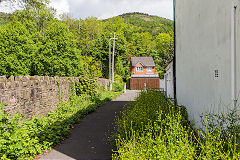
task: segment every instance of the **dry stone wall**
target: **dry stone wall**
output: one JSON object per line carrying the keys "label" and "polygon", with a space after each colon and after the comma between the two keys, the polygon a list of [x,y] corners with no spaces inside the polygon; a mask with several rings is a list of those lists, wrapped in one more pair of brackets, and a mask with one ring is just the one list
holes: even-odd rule
{"label": "dry stone wall", "polygon": [[109,82],[109,80],[108,79],[100,78],[98,80],[100,86],[104,88],[106,90],[107,90]]}
{"label": "dry stone wall", "polygon": [[[64,102],[68,101],[71,94],[70,82],[79,80],[76,78],[59,77],[37,76],[20,76],[14,77],[12,76],[8,78],[4,76],[0,76],[0,103],[5,103],[6,105],[4,108],[5,111],[14,115],[17,113],[21,113],[28,118],[32,116],[40,116],[47,115],[48,112],[55,110],[60,101]],[[107,83],[105,79],[99,79],[100,84],[106,87]]]}
{"label": "dry stone wall", "polygon": [[[40,115],[38,116],[46,115],[49,111],[54,110],[59,103],[60,97],[58,96],[62,94],[61,99],[64,102],[68,100],[71,93],[71,91],[68,78],[59,77],[35,76],[20,76],[14,77],[12,76],[7,79],[5,76],[0,76],[0,102],[6,104],[4,110],[14,115],[17,113],[22,113],[25,117],[29,117],[33,115]],[[76,80],[76,77],[71,79]]]}

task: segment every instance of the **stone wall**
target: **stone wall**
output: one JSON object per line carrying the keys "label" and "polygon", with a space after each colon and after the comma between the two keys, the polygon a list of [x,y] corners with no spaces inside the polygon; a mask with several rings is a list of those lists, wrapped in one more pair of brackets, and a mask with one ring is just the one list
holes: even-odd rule
{"label": "stone wall", "polygon": [[[8,78],[4,76],[0,76],[0,103],[5,103],[6,105],[4,108],[5,111],[14,115],[17,113],[21,113],[27,118],[33,115],[41,116],[46,115],[50,111],[55,110],[60,100],[64,102],[68,101],[71,93],[70,82],[69,78],[65,77],[58,77],[36,76],[20,76],[14,77],[12,76]],[[101,85],[106,87],[107,83],[104,79],[99,80]],[[78,78],[70,78],[72,82],[78,80]]]}
{"label": "stone wall", "polygon": [[105,90],[107,90],[109,82],[109,80],[107,79],[102,78],[98,78],[98,81],[101,87],[104,87]]}

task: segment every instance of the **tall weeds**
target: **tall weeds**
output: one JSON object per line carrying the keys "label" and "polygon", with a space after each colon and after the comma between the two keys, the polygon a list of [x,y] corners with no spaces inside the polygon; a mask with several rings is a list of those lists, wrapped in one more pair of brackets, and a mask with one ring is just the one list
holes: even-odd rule
{"label": "tall weeds", "polygon": [[227,137],[222,136],[222,130],[214,129],[210,129],[209,119],[206,119],[205,124],[205,130],[200,132],[193,129],[190,123],[187,119],[187,114],[185,108],[180,106],[173,106],[161,92],[144,92],[138,97],[137,101],[131,104],[118,119],[116,126],[116,130],[115,135],[117,150],[113,156],[113,159],[205,159],[240,159],[239,148],[236,133],[238,131],[230,132]]}

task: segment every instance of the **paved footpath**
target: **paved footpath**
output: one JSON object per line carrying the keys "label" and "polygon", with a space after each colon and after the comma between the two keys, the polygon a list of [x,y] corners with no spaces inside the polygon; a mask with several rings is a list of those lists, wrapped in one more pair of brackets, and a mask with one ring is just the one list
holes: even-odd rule
{"label": "paved footpath", "polygon": [[137,91],[127,91],[127,92],[118,97],[114,101],[104,103],[101,107],[99,107],[97,111],[90,114],[80,121],[80,123],[74,126],[68,139],[65,140],[59,145],[53,149],[47,154],[40,157],[41,160],[48,159],[55,159],[53,160],[59,159],[70,160],[74,159],[81,160],[110,160],[112,155],[112,147],[109,143],[107,139],[110,133],[113,129],[113,124],[115,117],[116,113],[120,112],[124,106],[135,99],[139,92]]}

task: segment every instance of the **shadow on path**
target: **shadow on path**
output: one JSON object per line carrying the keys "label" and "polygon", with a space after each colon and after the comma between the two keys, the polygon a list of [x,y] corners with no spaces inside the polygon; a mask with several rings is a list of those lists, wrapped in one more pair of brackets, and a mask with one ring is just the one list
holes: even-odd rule
{"label": "shadow on path", "polygon": [[65,140],[46,155],[41,156],[41,159],[68,159],[91,160],[105,160],[112,159],[112,151],[113,149],[111,145],[108,141],[108,137],[110,136],[111,131],[113,131],[113,125],[116,114],[120,112],[126,104],[127,105],[130,101],[133,101],[139,92],[137,91],[129,91],[123,94],[117,98],[113,101],[105,103],[94,112],[88,115],[80,121],[80,123],[74,126],[68,139]]}

